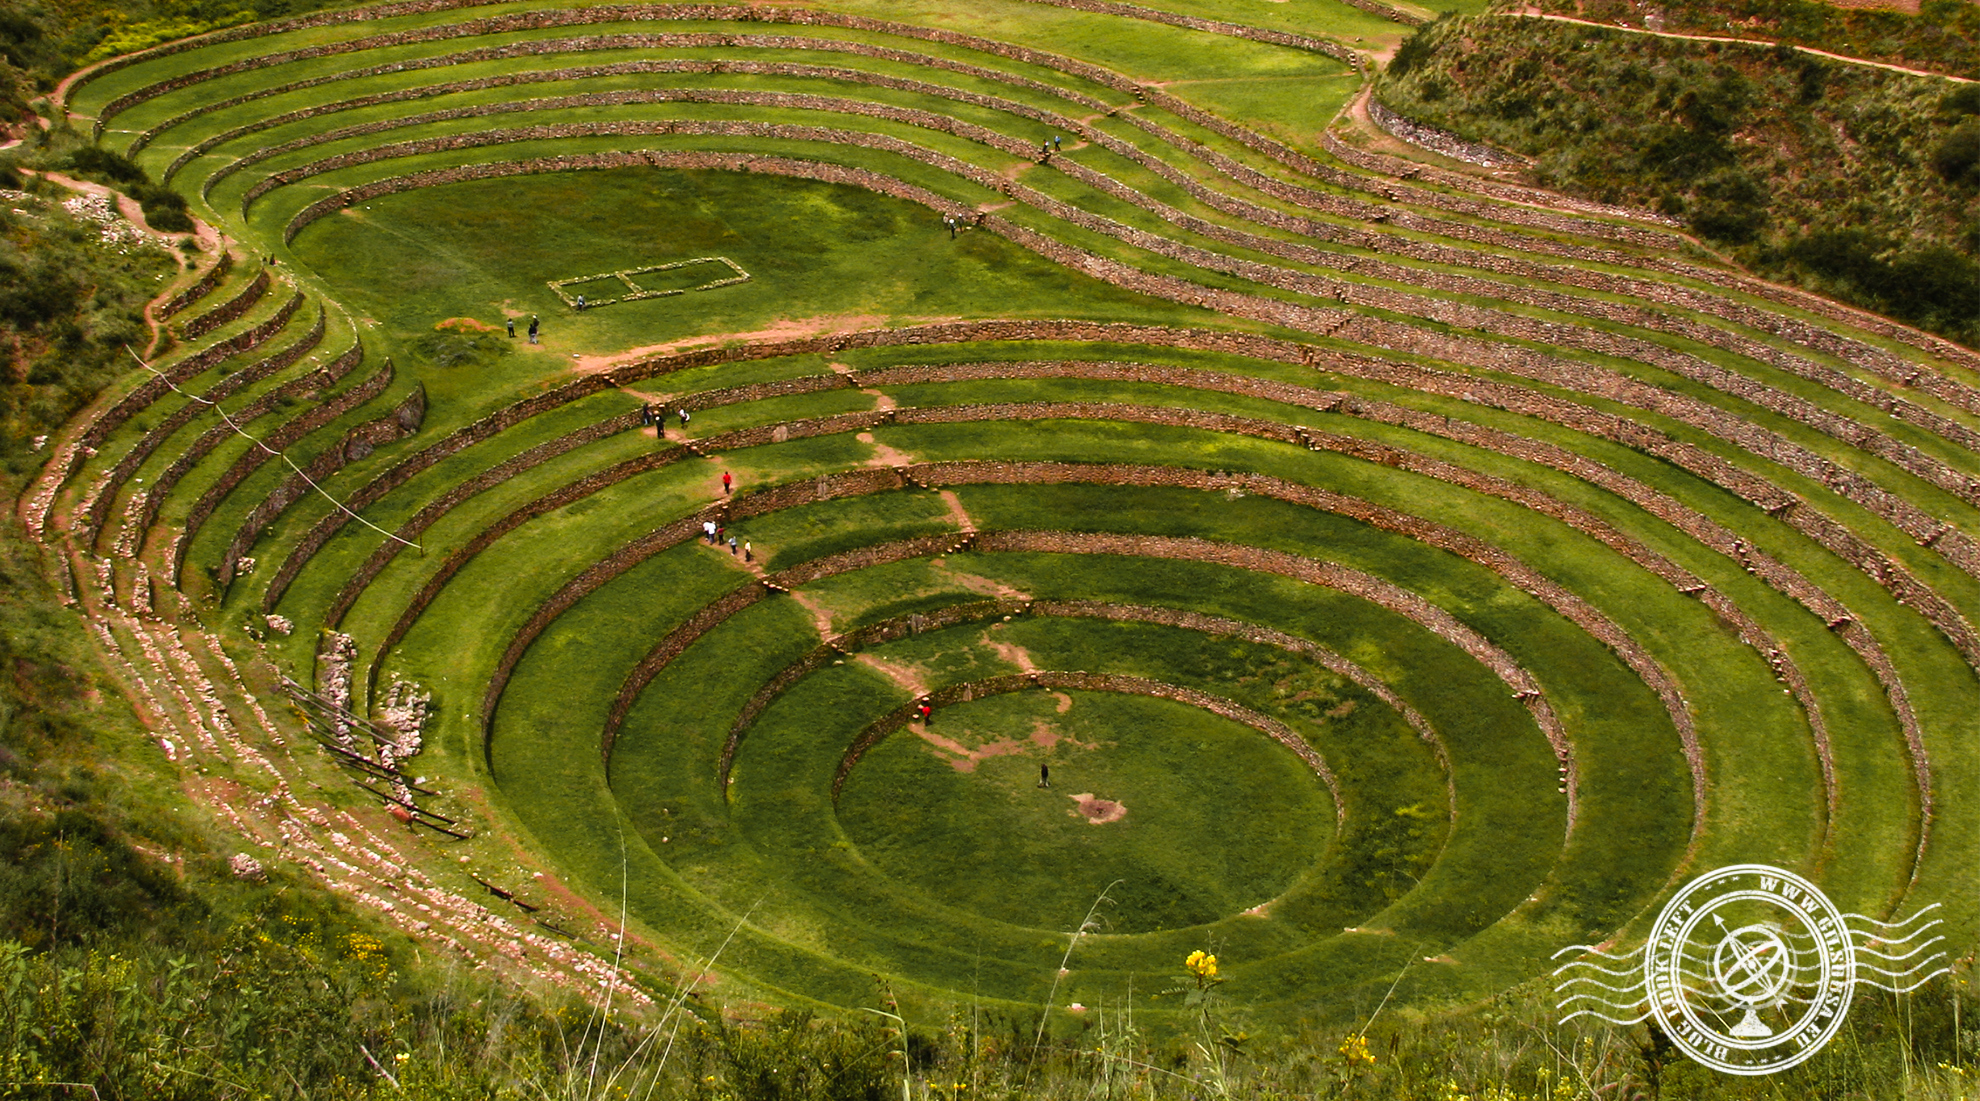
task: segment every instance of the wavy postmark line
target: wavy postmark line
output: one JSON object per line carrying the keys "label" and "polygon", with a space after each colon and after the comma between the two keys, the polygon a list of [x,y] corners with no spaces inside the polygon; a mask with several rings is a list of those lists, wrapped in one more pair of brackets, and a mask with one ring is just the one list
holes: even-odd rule
{"label": "wavy postmark line", "polygon": [[[1908,993],[1950,971],[1943,935],[1932,933],[1944,920],[1930,915],[1941,906],[1934,902],[1896,921],[1885,921],[1858,913],[1844,914],[1851,956],[1850,984],[1898,994]],[[1586,1016],[1620,1026],[1642,1023],[1653,1015],[1643,995],[1650,979],[1643,963],[1647,944],[1620,955],[1589,944],[1563,947],[1549,958],[1579,955],[1554,970],[1557,1010],[1565,1011],[1557,1025]],[[1679,948],[1681,976],[1687,989],[1710,991],[1716,982],[1694,967],[1704,962],[1701,953]],[[1792,941],[1813,941],[1813,934],[1784,930],[1778,934]],[[1783,1001],[1809,1004],[1810,999],[1786,995]],[[1619,985],[1608,981],[1632,979],[1636,982]]]}

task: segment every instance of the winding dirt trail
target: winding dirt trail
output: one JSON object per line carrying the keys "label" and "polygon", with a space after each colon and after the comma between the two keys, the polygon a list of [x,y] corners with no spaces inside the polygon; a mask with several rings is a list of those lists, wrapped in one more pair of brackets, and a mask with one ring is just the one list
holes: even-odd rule
{"label": "winding dirt trail", "polygon": [[[106,186],[73,178],[57,172],[43,170],[29,173],[78,193],[108,198],[124,218],[145,233],[164,241],[174,241],[190,235],[199,242],[203,255],[217,256],[224,243],[222,236],[213,226],[195,217],[191,219],[194,227],[190,234],[159,231],[150,226],[139,204],[127,195]],[[156,310],[182,289],[180,283],[184,276],[196,270],[196,265],[180,248],[166,249],[179,266],[180,274],[144,305],[144,318],[151,335],[142,357],[147,361],[157,353],[166,338],[164,322],[156,316]]]}

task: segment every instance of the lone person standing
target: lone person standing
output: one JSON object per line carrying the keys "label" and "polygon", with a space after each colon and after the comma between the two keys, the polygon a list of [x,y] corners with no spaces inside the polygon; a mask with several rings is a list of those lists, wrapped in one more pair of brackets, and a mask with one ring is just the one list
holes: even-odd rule
{"label": "lone person standing", "polygon": [[528,328],[528,342],[533,345],[538,344],[539,324],[538,318],[532,314]]}

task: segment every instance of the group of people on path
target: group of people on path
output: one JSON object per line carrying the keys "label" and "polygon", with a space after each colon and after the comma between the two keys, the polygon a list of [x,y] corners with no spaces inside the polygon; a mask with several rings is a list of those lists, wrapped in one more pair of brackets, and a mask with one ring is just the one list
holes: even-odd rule
{"label": "group of people on path", "polygon": [[[943,223],[950,235],[951,240],[955,240],[962,229],[982,226],[986,213],[978,212],[973,220],[957,214],[944,214]],[[1044,163],[1055,153],[1062,149],[1063,136],[1053,134],[1047,139],[1041,141],[1041,150],[1040,163]]]}
{"label": "group of people on path", "polygon": [[972,218],[957,214],[945,214],[943,218],[944,225],[948,230],[953,241],[962,229],[980,227],[987,216],[985,212],[979,212]]}
{"label": "group of people on path", "polygon": [[[539,321],[537,315],[531,315],[527,329],[528,344],[539,344]],[[507,336],[511,339],[516,338],[516,322],[514,318],[509,318],[506,323],[507,329]]]}
{"label": "group of people on path", "polygon": [[727,546],[733,556],[741,557],[745,562],[753,562],[753,548],[749,541],[738,541],[737,537],[728,533],[726,527],[714,520],[704,520],[702,526],[704,539],[712,546]]}
{"label": "group of people on path", "polygon": [[[641,422],[642,427],[652,426],[664,429],[667,414],[664,405],[649,404],[642,405]],[[681,426],[684,430],[690,419],[690,412],[683,407],[677,411]]]}

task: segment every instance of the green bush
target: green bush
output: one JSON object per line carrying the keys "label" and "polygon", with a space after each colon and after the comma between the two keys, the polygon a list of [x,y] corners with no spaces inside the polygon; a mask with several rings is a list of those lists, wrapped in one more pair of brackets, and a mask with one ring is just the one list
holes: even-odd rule
{"label": "green bush", "polygon": [[148,176],[142,168],[127,158],[112,151],[93,146],[82,146],[68,156],[69,165],[80,175],[96,178],[112,185],[129,186],[148,182]]}
{"label": "green bush", "polygon": [[500,358],[513,353],[511,342],[493,333],[447,331],[424,335],[410,342],[407,349],[412,358],[427,365],[449,369],[488,365]]}
{"label": "green bush", "polygon": [[1967,186],[1980,185],[1980,119],[1972,119],[1961,124],[1949,132],[1931,155],[1930,162],[1934,170],[1950,182]]}
{"label": "green bush", "polygon": [[130,194],[138,201],[148,223],[152,229],[163,232],[190,232],[194,226],[188,211],[188,200],[170,188],[144,183],[132,187]]}

